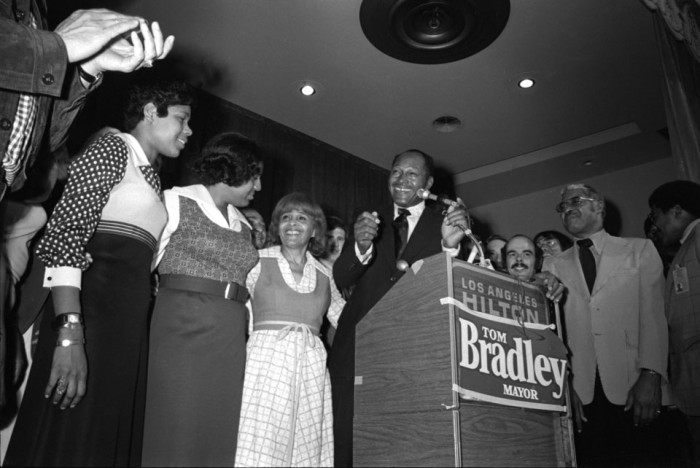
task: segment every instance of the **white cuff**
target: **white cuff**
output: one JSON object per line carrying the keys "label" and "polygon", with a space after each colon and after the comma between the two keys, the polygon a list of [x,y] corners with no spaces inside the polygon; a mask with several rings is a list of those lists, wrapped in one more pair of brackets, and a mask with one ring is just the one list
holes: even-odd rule
{"label": "white cuff", "polygon": [[72,286],[81,289],[82,270],[74,267],[56,267],[50,268],[46,267],[45,271],[43,287],[50,288],[58,286]]}
{"label": "white cuff", "polygon": [[372,257],[373,253],[373,244],[370,245],[370,246],[364,254],[361,253],[357,244],[356,242],[355,244],[355,251],[357,259],[359,260],[361,264],[366,265],[367,265]]}
{"label": "white cuff", "polygon": [[461,246],[459,243],[457,247],[453,248],[446,247],[444,244],[444,241],[441,241],[441,243],[442,251],[448,254],[450,257],[455,258],[459,254]]}

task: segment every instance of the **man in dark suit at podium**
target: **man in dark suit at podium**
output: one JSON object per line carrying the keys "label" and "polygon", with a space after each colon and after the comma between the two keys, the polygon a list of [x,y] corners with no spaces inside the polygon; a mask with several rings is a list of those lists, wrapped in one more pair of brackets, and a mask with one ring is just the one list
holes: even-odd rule
{"label": "man in dark suit at podium", "polygon": [[461,206],[449,206],[446,213],[442,215],[442,208],[428,207],[418,193],[419,189],[429,190],[433,183],[432,173],[434,165],[432,157],[418,150],[409,150],[395,156],[389,177],[388,186],[394,203],[377,211],[364,211],[358,217],[354,225],[354,243],[347,243],[340,256],[333,265],[334,277],[339,289],[356,286],[341,315],[328,360],[333,392],[335,466],[352,466],[355,360],[355,326],[391,288],[403,273],[397,266],[398,260],[403,260],[409,265],[420,259],[431,256],[444,251],[455,257],[459,252],[459,245],[468,227],[465,209]]}

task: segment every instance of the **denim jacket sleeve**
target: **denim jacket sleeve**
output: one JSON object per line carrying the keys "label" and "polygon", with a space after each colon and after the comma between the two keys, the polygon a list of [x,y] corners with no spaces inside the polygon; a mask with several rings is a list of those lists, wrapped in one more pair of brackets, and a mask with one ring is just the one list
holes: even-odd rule
{"label": "denim jacket sleeve", "polygon": [[[0,0],[0,87],[4,91],[11,91],[60,97],[68,67],[67,50],[59,35],[53,32],[44,30],[46,26],[45,20],[37,7],[32,10],[30,1],[17,1],[14,9],[10,0]],[[34,13],[38,24],[36,29],[30,26],[30,11]]]}
{"label": "denim jacket sleeve", "polygon": [[[43,144],[48,144],[43,149],[50,151],[56,150],[66,141],[69,128],[83,105],[89,91],[83,87],[73,68],[69,66],[66,48],[58,34],[44,30],[47,26],[43,1],[25,0],[16,0],[14,9],[11,0],[0,0],[0,155],[6,150],[17,109],[20,93],[36,94],[38,101],[38,110],[31,143],[23,160],[23,168],[13,184],[13,189],[21,187],[25,179],[25,169],[33,163]],[[30,12],[34,13],[37,24],[37,29],[31,27],[29,18]],[[4,191],[4,178],[0,171],[0,200]]]}

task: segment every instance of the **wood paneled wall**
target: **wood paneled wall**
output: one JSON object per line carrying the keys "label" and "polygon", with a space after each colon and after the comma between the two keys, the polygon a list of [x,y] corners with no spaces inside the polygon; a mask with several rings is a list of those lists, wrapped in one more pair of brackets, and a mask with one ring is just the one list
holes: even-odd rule
{"label": "wood paneled wall", "polygon": [[[356,208],[362,206],[380,206],[391,202],[387,186],[388,170],[374,165],[353,155],[205,92],[199,91],[199,101],[194,111],[191,123],[194,133],[180,157],[175,160],[164,160],[161,176],[164,187],[197,183],[189,170],[189,166],[209,138],[222,131],[236,131],[254,140],[261,146],[265,165],[262,181],[262,187],[251,206],[257,209],[268,220],[276,202],[284,195],[293,191],[301,191],[310,195],[323,207],[326,214],[339,216],[351,226]],[[72,148],[79,148],[88,135],[105,125],[120,127],[121,109],[132,81],[129,75],[110,74],[100,88],[89,98],[89,102],[73,130]]]}

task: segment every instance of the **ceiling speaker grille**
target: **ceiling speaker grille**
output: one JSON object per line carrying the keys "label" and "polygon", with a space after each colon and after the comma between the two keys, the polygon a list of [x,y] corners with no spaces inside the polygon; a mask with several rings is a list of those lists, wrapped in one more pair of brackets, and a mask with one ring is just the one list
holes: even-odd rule
{"label": "ceiling speaker grille", "polygon": [[406,62],[429,64],[449,63],[475,54],[489,46],[504,31],[510,12],[510,0],[363,0],[360,10],[360,21],[364,34],[375,47],[387,55]]}

